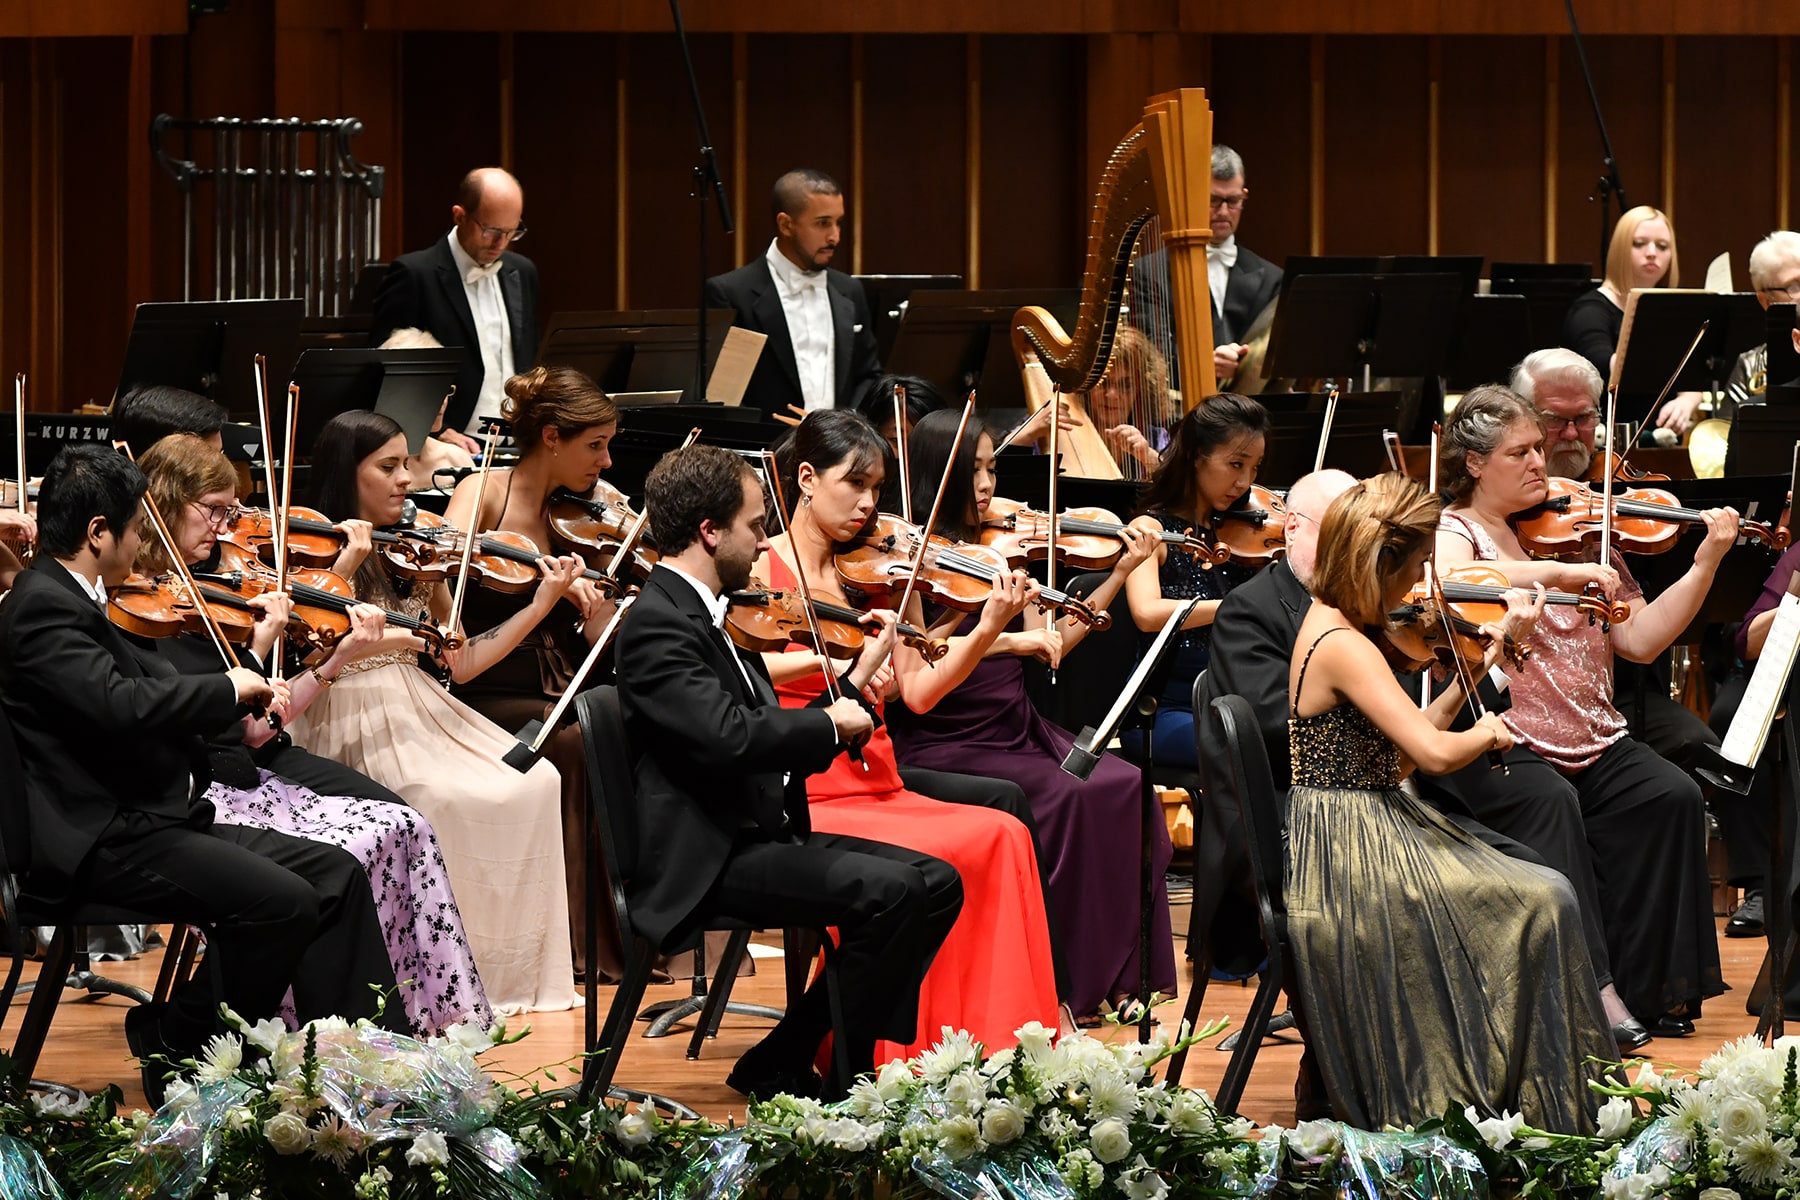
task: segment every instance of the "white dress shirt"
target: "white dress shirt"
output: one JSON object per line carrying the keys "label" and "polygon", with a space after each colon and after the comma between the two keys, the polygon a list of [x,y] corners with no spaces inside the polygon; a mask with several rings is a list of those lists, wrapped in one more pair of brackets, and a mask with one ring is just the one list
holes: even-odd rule
{"label": "white dress shirt", "polygon": [[473,411],[464,432],[472,436],[479,435],[484,417],[499,417],[505,396],[505,383],[514,374],[514,358],[509,321],[499,277],[501,259],[485,266],[478,264],[462,248],[453,229],[448,236],[449,246],[462,279],[475,326],[484,372],[482,386]]}
{"label": "white dress shirt", "polygon": [[805,409],[810,412],[835,407],[835,351],[832,313],[825,270],[804,272],[782,254],[776,241],[771,240],[766,255],[787,322],[798,372]]}
{"label": "white dress shirt", "polygon": [[107,597],[103,582],[103,577],[96,576],[92,581],[82,574],[72,571],[70,572],[81,586],[84,592],[104,610],[107,605]]}
{"label": "white dress shirt", "polygon": [[665,560],[658,565],[663,566],[693,587],[707,609],[712,623],[725,641],[732,660],[737,666],[750,694],[754,697],[759,695],[755,683],[741,657],[723,629],[724,620],[729,607],[729,600],[724,596],[715,594],[710,587],[679,567]]}
{"label": "white dress shirt", "polygon": [[1220,245],[1207,245],[1207,257],[1208,279],[1215,319],[1221,318],[1223,314],[1223,305],[1228,284],[1229,272],[1236,262],[1238,251],[1233,234]]}

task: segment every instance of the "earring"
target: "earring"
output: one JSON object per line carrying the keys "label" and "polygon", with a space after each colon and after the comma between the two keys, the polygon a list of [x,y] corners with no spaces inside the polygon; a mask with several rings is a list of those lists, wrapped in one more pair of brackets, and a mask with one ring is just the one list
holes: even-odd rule
{"label": "earring", "polygon": [[810,507],[812,499],[810,493],[803,493],[800,503],[802,507]]}

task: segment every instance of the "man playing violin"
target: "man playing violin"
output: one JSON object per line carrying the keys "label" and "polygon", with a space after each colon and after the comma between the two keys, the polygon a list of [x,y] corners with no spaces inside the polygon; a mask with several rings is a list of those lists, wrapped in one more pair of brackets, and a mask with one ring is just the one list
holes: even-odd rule
{"label": "man playing violin", "polygon": [[[760,655],[739,653],[722,632],[723,594],[747,586],[754,562],[768,549],[761,488],[748,466],[723,448],[698,445],[666,454],[646,481],[646,501],[661,558],[617,637],[617,672],[627,732],[638,755],[639,873],[628,883],[640,927],[667,952],[689,945],[707,920],[726,916],[765,926],[837,926],[840,993],[852,1073],[870,1070],[877,1038],[909,1043],[915,1035],[920,981],[962,906],[962,887],[955,870],[930,855],[847,835],[812,832],[805,786],[807,775],[827,768],[841,748],[866,742],[874,723],[860,690],[893,645],[893,620],[887,616],[845,679],[842,698],[792,710],[779,705]],[[727,1082],[740,1091],[766,1097],[778,1090],[814,1089],[810,1063],[831,1023],[823,976],[764,1039],[742,1056]]]}
{"label": "man playing violin", "polygon": [[[110,450],[90,444],[63,449],[47,470],[40,497],[42,557],[21,577],[0,613],[0,699],[14,728],[23,765],[31,838],[27,891],[49,904],[86,901],[120,905],[208,929],[207,970],[166,1002],[133,1008],[126,1016],[126,1037],[135,1055],[194,1056],[218,1026],[220,1001],[252,1021],[274,1015],[291,986],[299,1018],[376,1016],[376,986],[396,987],[367,880],[354,857],[335,847],[264,830],[214,824],[212,806],[201,800],[211,773],[200,736],[273,703],[281,689],[246,667],[206,676],[181,676],[160,656],[136,651],[106,617],[106,594],[129,576],[140,542],[131,522],[147,484],[137,466]],[[146,1092],[160,1103],[161,1071],[146,1067]]]}

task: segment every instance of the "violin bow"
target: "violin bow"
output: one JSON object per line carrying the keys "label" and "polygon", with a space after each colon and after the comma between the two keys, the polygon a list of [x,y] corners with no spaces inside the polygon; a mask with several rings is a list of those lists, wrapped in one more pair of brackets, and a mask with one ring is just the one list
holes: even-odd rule
{"label": "violin bow", "polygon": [[[495,438],[494,432],[490,429],[483,432],[483,461],[478,473],[473,510],[469,524],[472,528],[465,532],[456,589],[455,588],[448,629],[453,637],[460,628],[460,616],[469,584],[470,566],[476,541],[482,536],[474,527],[480,525],[484,492],[493,457]],[[447,691],[451,683],[447,680],[445,685]]]}
{"label": "violin bow", "polygon": [[[1438,463],[1441,432],[1441,423],[1433,422],[1430,440],[1430,450],[1428,468],[1428,490],[1433,496],[1438,495]],[[1419,707],[1422,711],[1429,707],[1431,688],[1430,673],[1428,669],[1422,676]],[[1435,548],[1433,554],[1427,557],[1425,568],[1427,586],[1435,588]]]}
{"label": "violin bow", "polygon": [[912,510],[907,443],[906,414],[906,390],[904,385],[895,384],[893,390],[897,464],[899,476],[903,520],[910,524],[912,520]]}
{"label": "violin bow", "polygon": [[[201,591],[175,541],[150,491],[146,489],[139,503],[148,518],[166,556],[186,589],[189,600],[200,616],[228,669],[240,667],[241,663],[227,641],[202,596]],[[123,441],[114,441],[114,447],[135,463],[135,459],[129,447]]]}
{"label": "violin bow", "polygon": [[[1708,330],[1710,323],[1710,317],[1701,324],[1675,369],[1669,377],[1643,419],[1632,432],[1628,446],[1616,457],[1621,468],[1631,452],[1638,444],[1643,432],[1656,417],[1665,401]],[[1608,424],[1609,442],[1612,426]],[[1610,412],[1607,420],[1613,419]]]}
{"label": "violin bow", "polygon": [[1326,451],[1330,437],[1336,408],[1339,400],[1339,390],[1334,380],[1327,383],[1327,392],[1322,426],[1312,471],[1317,472],[1323,469]]}
{"label": "violin bow", "polygon": [[253,371],[257,403],[259,425],[263,443],[265,486],[271,511],[271,532],[274,553],[277,563],[284,562],[285,523],[278,511],[281,506],[281,495],[276,486],[274,463],[276,447],[271,435],[272,422],[268,400],[267,359],[262,353],[254,355]]}
{"label": "violin bow", "polygon": [[[628,530],[613,558],[603,573],[606,578],[616,584],[621,567],[633,550],[649,517],[647,504]],[[701,432],[700,427],[694,427],[678,449],[685,450],[694,444]],[[609,636],[609,630],[601,635],[603,639]]]}
{"label": "violin bow", "polygon": [[[17,510],[22,516],[28,513],[27,494],[24,393],[26,374],[21,372],[15,375],[15,426],[17,473]],[[25,547],[23,557],[28,562],[31,556],[30,547]]]}
{"label": "violin bow", "polygon": [[972,391],[966,402],[957,430],[950,447],[944,473],[940,480],[926,524],[920,528],[919,543],[915,550],[905,587],[896,610],[897,615],[904,617],[914,591],[923,562],[957,456],[975,405],[975,396]]}
{"label": "violin bow", "polygon": [[[277,531],[277,583],[281,590],[290,594],[288,529],[292,499],[292,481],[293,449],[297,433],[298,384],[290,382],[287,397],[286,422],[280,495],[277,514],[271,526]],[[285,624],[278,634],[271,650],[270,679],[278,681],[283,678]],[[265,447],[269,444],[265,434]]]}
{"label": "violin bow", "polygon": [[[529,743],[520,740],[503,756],[502,760],[522,773],[530,770],[542,754],[543,746],[559,727],[563,716],[611,641],[625,615],[636,599],[636,592],[620,599],[613,616],[594,643],[548,715],[544,719]],[[530,733],[529,725],[519,736],[524,737]]]}
{"label": "violin bow", "polygon": [[1607,434],[1604,447],[1602,497],[1601,538],[1595,561],[1603,566],[1608,565],[1610,560],[1613,518],[1612,499],[1616,452],[1614,444],[1616,432],[1615,422],[1616,414],[1617,387],[1608,388],[1606,411]]}
{"label": "violin bow", "polygon": [[[1476,688],[1472,670],[1464,659],[1453,626],[1454,616],[1443,595],[1440,580],[1435,570],[1434,555],[1428,557],[1425,564],[1427,583],[1437,608],[1438,618],[1444,625],[1446,638],[1457,673],[1465,692],[1465,701],[1472,715],[1478,720],[1488,714]],[[1490,769],[1499,769],[1504,777],[1510,773],[1501,751],[1496,747],[1486,752]]]}
{"label": "violin bow", "polygon": [[1396,431],[1389,429],[1384,429],[1381,434],[1384,447],[1391,470],[1402,475],[1406,474],[1399,435]]}
{"label": "violin bow", "polygon": [[[1058,518],[1059,441],[1061,398],[1060,384],[1052,389],[1048,463],[1049,475],[1047,495],[1047,553],[1045,561],[1046,580],[1045,587],[1053,592],[1056,588],[1056,545]],[[1053,666],[1048,673],[1049,685],[1054,687],[1058,677]],[[1050,615],[1049,625],[1054,628],[1058,616]]]}

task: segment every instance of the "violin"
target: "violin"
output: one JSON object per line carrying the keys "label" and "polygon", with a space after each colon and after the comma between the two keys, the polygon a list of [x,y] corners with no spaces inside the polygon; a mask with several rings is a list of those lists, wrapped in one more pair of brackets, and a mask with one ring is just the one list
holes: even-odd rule
{"label": "violin", "polygon": [[[869,530],[853,547],[836,555],[835,564],[841,585],[854,602],[867,606],[891,606],[906,586],[923,531],[890,514],[878,514]],[[977,611],[990,597],[994,580],[1013,569],[1001,551],[979,544],[953,543],[947,538],[932,534],[927,540],[916,589],[923,596],[943,606],[965,612]],[[1058,589],[1040,589],[1039,605],[1061,611],[1094,628],[1105,629],[1111,616]]]}
{"label": "violin", "polygon": [[[1505,613],[1504,593],[1510,590],[1531,594],[1535,589],[1511,584],[1502,571],[1476,563],[1439,570],[1440,592],[1450,604],[1460,608],[1464,602],[1493,605],[1491,612],[1476,618],[1478,622],[1497,621]],[[1546,590],[1545,598],[1546,605],[1569,605],[1587,613],[1591,619],[1611,624],[1620,623],[1630,618],[1630,605],[1619,601],[1607,601],[1597,588],[1580,594]],[[1426,585],[1421,581],[1408,596],[1408,603],[1414,602],[1425,595]]]}
{"label": "violin", "polygon": [[[341,576],[321,568],[291,568],[285,589],[279,586],[274,570],[234,544],[221,542],[219,562],[212,571],[190,568],[197,583],[223,589],[243,598],[277,590],[287,590],[293,602],[289,631],[310,648],[329,653],[350,629],[349,609],[359,603],[352,584]],[[401,629],[420,637],[434,654],[461,646],[461,636],[439,629],[426,618],[383,609],[388,627]]]}
{"label": "violin", "polygon": [[1252,484],[1250,490],[1230,509],[1215,511],[1209,521],[1200,527],[1202,537],[1212,543],[1214,552],[1209,561],[1203,560],[1203,567],[1226,561],[1255,566],[1265,565],[1285,552],[1285,525],[1287,510],[1280,494],[1259,484]]}
{"label": "violin", "polygon": [[180,577],[168,575],[152,577],[134,573],[122,584],[108,591],[107,615],[113,624],[136,636],[155,639],[191,632],[205,633],[209,616],[227,642],[240,645],[248,642],[260,614],[243,598],[230,591],[202,586],[199,600],[189,595]]}
{"label": "violin", "polygon": [[[1515,528],[1524,548],[1534,556],[1571,560],[1583,557],[1591,543],[1598,538],[1605,509],[1601,493],[1581,482],[1555,477],[1548,479],[1548,495],[1543,502],[1515,518]],[[1705,522],[1702,511],[1683,507],[1672,493],[1658,489],[1639,487],[1614,487],[1612,530],[1616,545],[1623,552],[1654,555],[1670,549],[1689,525]],[[1786,550],[1792,537],[1787,529],[1740,517],[1739,532],[1777,550]]]}
{"label": "violin", "polygon": [[[1121,531],[1127,527],[1116,515],[1102,508],[1072,508],[1057,514],[1057,561],[1078,570],[1106,570],[1115,565],[1122,552]],[[1017,501],[997,497],[990,501],[980,535],[981,545],[1000,550],[1014,569],[1048,557],[1049,515]],[[1160,529],[1153,534],[1162,544],[1187,550],[1212,562],[1225,560],[1213,543],[1188,534]]]}
{"label": "violin", "polygon": [[[1388,641],[1410,665],[1422,665],[1435,662],[1454,671],[1458,654],[1465,663],[1483,659],[1494,638],[1480,628],[1485,625],[1498,625],[1507,614],[1505,576],[1493,567],[1458,567],[1440,577],[1436,592],[1425,582],[1416,583],[1400,606],[1389,612]],[[1502,655],[1516,670],[1530,658],[1530,646],[1506,634],[1501,639]],[[1585,605],[1592,602],[1605,612],[1605,602],[1567,594],[1566,602]]]}
{"label": "violin", "polygon": [[[580,555],[589,566],[603,571],[608,569],[639,518],[621,491],[602,480],[597,482],[593,496],[582,496],[566,489],[559,489],[548,500],[548,518],[553,536],[561,545]],[[620,570],[645,579],[656,560],[655,553],[640,546],[633,547],[631,561]]]}
{"label": "violin", "polygon": [[[737,645],[758,652],[779,651],[790,641],[815,649],[799,594],[780,590],[749,589],[729,593],[725,628]],[[853,609],[815,599],[812,605],[831,658],[853,658],[861,652],[865,634],[859,613]],[[940,660],[948,650],[948,640],[933,638],[903,621],[896,628],[901,641],[917,650],[928,663]]]}

